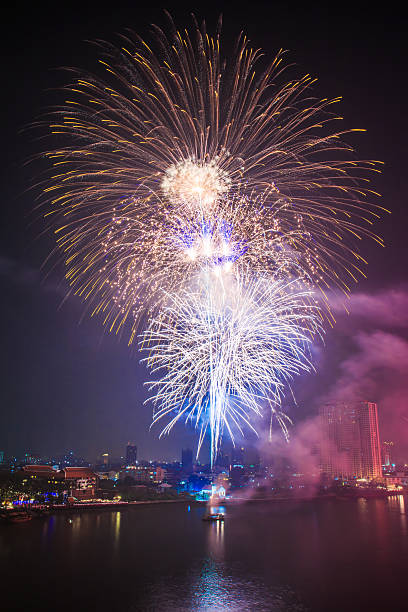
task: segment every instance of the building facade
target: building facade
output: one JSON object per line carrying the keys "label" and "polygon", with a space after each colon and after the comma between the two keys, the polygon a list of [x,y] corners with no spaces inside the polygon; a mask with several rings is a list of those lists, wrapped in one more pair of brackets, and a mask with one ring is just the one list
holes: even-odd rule
{"label": "building facade", "polygon": [[391,469],[392,461],[392,451],[394,443],[391,441],[384,441],[382,444],[382,462],[383,468],[387,470]]}
{"label": "building facade", "polygon": [[141,483],[146,484],[154,482],[154,475],[155,473],[153,467],[139,466],[128,466],[119,472],[119,479],[122,481],[129,477],[137,483]]}
{"label": "building facade", "polygon": [[36,464],[32,465],[25,465],[21,467],[22,471],[31,477],[46,479],[53,482],[57,481],[61,481],[63,478],[62,473],[55,469],[49,465],[39,465]]}
{"label": "building facade", "polygon": [[87,467],[66,467],[61,472],[66,483],[69,492],[69,496],[79,499],[91,499],[95,497],[98,486],[98,478],[97,474]]}
{"label": "building facade", "polygon": [[137,446],[132,444],[128,443],[126,447],[126,465],[130,466],[134,466],[137,465]]}
{"label": "building facade", "polygon": [[193,454],[192,450],[187,448],[188,449],[182,449],[181,464],[182,462],[182,469],[184,473],[188,474],[193,472]]}
{"label": "building facade", "polygon": [[100,464],[105,467],[107,468],[109,465],[109,453],[105,452],[106,453],[102,453],[100,457]]}
{"label": "building facade", "polygon": [[351,402],[345,403],[328,404],[321,407],[319,411],[321,430],[320,461],[322,472],[332,478],[341,478],[345,479],[364,478],[370,480],[381,478],[382,474],[380,446],[379,438],[377,405],[372,402]]}

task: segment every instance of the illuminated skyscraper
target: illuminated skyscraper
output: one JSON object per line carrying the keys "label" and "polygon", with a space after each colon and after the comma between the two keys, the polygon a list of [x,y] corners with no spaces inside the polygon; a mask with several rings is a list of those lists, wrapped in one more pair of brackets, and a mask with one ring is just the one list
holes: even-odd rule
{"label": "illuminated skyscraper", "polygon": [[362,471],[363,477],[371,479],[380,478],[382,475],[382,469],[379,438],[378,415],[377,404],[372,402],[360,402],[360,418],[359,416]]}
{"label": "illuminated skyscraper", "polygon": [[127,445],[126,450],[126,464],[132,466],[138,465],[137,464],[137,446],[135,445],[130,444],[130,441]]}
{"label": "illuminated skyscraper", "polygon": [[382,474],[378,424],[377,404],[370,402],[351,402],[345,403],[329,404],[321,407],[319,412],[321,424],[321,468],[322,472],[333,478],[338,477],[348,479],[357,477],[371,479],[380,478]]}

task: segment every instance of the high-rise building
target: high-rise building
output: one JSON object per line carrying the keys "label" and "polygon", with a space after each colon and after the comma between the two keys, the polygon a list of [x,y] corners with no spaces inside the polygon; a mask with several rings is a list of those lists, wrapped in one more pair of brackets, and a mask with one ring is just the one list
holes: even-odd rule
{"label": "high-rise building", "polygon": [[193,454],[191,449],[182,449],[182,457],[181,455],[182,463],[182,468],[183,472],[188,473],[192,473],[193,471]]}
{"label": "high-rise building", "polygon": [[230,465],[230,458],[228,454],[227,454],[222,450],[220,450],[216,458],[215,465],[220,468],[229,469]]}
{"label": "high-rise building", "polygon": [[129,465],[137,465],[137,446],[135,445],[130,444],[130,442],[129,442],[126,447],[126,464]]}
{"label": "high-rise building", "polygon": [[382,454],[382,464],[385,469],[390,469],[392,462],[392,448],[394,444],[392,441],[384,441],[381,448]]}
{"label": "high-rise building", "polygon": [[244,463],[245,467],[249,468],[253,471],[259,470],[260,466],[260,457],[257,449],[251,446],[245,448],[244,453]]}
{"label": "high-rise building", "polygon": [[245,449],[246,448],[237,446],[232,449],[231,460],[231,467],[238,466],[244,466],[244,457]]}
{"label": "high-rise building", "polygon": [[382,469],[380,447],[379,437],[378,416],[377,404],[373,402],[360,402],[360,418],[359,416],[362,471],[363,477],[370,479],[380,478],[382,475]]}
{"label": "high-rise building", "polygon": [[102,453],[101,456],[101,461],[103,466],[109,466],[109,453]]}
{"label": "high-rise building", "polygon": [[243,486],[245,482],[245,470],[243,466],[244,465],[237,464],[233,466],[232,465],[230,472],[230,482],[232,487],[235,488],[239,488]]}
{"label": "high-rise building", "polygon": [[354,478],[361,478],[374,479],[382,476],[378,423],[377,404],[370,402],[351,402],[343,403],[329,404],[321,407],[319,411],[321,426],[321,446],[320,451],[322,472],[333,478],[339,477],[347,479]]}
{"label": "high-rise building", "polygon": [[24,464],[28,464],[32,465],[36,464],[40,464],[42,463],[40,454],[29,452],[25,452],[24,455],[22,462]]}
{"label": "high-rise building", "polygon": [[[90,467],[90,464],[81,457],[75,455],[73,451],[71,450],[61,457],[58,457],[56,461],[55,461],[62,469],[66,467]],[[98,462],[104,463],[103,456],[98,458]]]}

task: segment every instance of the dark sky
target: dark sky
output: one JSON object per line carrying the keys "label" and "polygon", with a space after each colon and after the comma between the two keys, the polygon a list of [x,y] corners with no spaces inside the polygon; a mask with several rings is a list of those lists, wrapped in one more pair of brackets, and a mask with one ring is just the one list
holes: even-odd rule
{"label": "dark sky", "polygon": [[[98,453],[108,451],[120,456],[128,439],[139,445],[141,458],[179,458],[181,446],[195,444],[194,432],[179,427],[168,440],[158,441],[156,432],[149,432],[151,409],[143,405],[145,373],[135,354],[131,355],[125,343],[103,333],[99,320],[81,319],[81,304],[73,298],[61,306],[65,291],[61,269],[48,277],[39,269],[52,246],[52,237],[40,234],[41,227],[32,222],[35,192],[27,191],[33,170],[23,162],[43,146],[28,134],[18,132],[37,119],[56,94],[46,91],[64,84],[64,74],[53,69],[65,66],[75,66],[93,70],[97,59],[95,50],[83,41],[99,38],[115,42],[115,34],[129,27],[149,37],[149,23],[165,24],[161,4],[132,2],[110,3],[109,9],[99,2],[75,2],[65,3],[17,3],[3,26],[2,98],[3,212],[0,266],[2,293],[2,394],[0,420],[0,449],[10,453],[32,452],[57,453],[71,448],[93,460]],[[190,12],[205,18],[211,31],[220,11],[224,16],[224,45],[231,50],[233,39],[243,28],[255,46],[263,48],[270,59],[280,47],[290,50],[289,59],[297,64],[299,72],[319,76],[316,94],[327,97],[344,96],[341,108],[347,127],[365,127],[368,131],[357,140],[359,157],[385,160],[385,169],[375,186],[383,195],[384,205],[393,211],[378,228],[388,244],[385,250],[368,243],[364,251],[369,260],[368,279],[357,288],[356,313],[346,320],[340,316],[338,329],[328,334],[324,351],[319,351],[318,373],[297,383],[300,418],[312,413],[319,397],[333,390],[353,363],[363,364],[372,339],[374,352],[384,353],[381,342],[400,349],[405,358],[407,323],[404,313],[407,257],[406,253],[407,133],[406,16],[391,2],[379,12],[372,3],[365,8],[355,8],[361,3],[303,3],[299,9],[294,3],[223,2],[195,4],[165,4],[179,25],[188,25]],[[390,411],[399,406],[395,419],[382,410],[383,437],[396,434],[401,446],[408,437],[404,403],[407,390],[403,368],[396,373],[391,360],[368,365],[363,374],[378,386],[362,387]],[[362,305],[371,303],[372,316],[366,319]],[[399,315],[387,320],[393,308]],[[402,346],[392,343],[401,339]]]}

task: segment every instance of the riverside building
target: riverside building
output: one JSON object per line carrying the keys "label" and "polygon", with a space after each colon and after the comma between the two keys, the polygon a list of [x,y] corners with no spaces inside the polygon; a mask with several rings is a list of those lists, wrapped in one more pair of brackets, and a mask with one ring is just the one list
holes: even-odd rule
{"label": "riverside building", "polygon": [[356,402],[329,404],[322,406],[319,411],[321,430],[320,459],[321,471],[329,477],[346,479],[363,478],[370,480],[381,478],[382,471],[378,424],[378,416],[377,403],[362,401]]}

